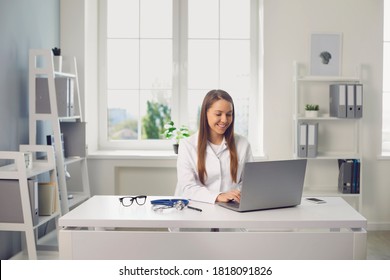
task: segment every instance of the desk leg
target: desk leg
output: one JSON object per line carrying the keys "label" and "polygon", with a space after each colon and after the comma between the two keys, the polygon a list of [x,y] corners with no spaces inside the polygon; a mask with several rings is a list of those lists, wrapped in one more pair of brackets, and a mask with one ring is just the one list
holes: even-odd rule
{"label": "desk leg", "polygon": [[72,231],[64,229],[60,229],[62,230],[59,230],[59,259],[62,260],[68,260],[73,259],[73,252],[72,235]]}
{"label": "desk leg", "polygon": [[363,229],[352,229],[352,230],[354,233],[354,259],[366,259],[367,257],[367,231]]}

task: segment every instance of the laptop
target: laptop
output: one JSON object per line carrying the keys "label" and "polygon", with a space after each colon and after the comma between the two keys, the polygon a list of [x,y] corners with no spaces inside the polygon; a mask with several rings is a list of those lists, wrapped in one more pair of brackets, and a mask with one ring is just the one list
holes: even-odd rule
{"label": "laptop", "polygon": [[268,209],[288,207],[292,207],[300,204],[302,196],[306,167],[307,159],[293,159],[291,160],[268,161],[258,162],[247,162],[244,167],[244,171],[242,179],[241,198],[239,203],[234,201],[225,203],[219,202],[218,205],[235,211],[242,212]]}

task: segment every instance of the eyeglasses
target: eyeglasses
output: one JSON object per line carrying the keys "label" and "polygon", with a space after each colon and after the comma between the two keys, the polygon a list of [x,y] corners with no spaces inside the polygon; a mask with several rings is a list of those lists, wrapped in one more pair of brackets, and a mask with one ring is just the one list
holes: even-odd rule
{"label": "eyeglasses", "polygon": [[134,200],[135,200],[138,205],[144,205],[146,201],[147,196],[145,195],[140,195],[138,196],[134,196],[120,197],[119,200],[121,204],[125,207],[128,207],[132,205]]}

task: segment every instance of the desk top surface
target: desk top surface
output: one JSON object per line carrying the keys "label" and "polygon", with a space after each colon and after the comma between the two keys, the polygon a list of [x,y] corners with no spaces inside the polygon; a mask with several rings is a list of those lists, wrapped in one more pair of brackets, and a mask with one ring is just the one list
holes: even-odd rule
{"label": "desk top surface", "polygon": [[106,227],[167,228],[250,228],[259,229],[292,228],[366,228],[367,222],[365,218],[340,197],[326,197],[321,199],[325,200],[326,204],[316,204],[308,202],[303,199],[300,205],[294,207],[239,213],[216,205],[192,201],[189,205],[200,208],[202,212],[189,209],[177,210],[173,208],[160,211],[153,211],[150,201],[154,199],[164,199],[173,197],[149,196],[145,204],[140,206],[135,203],[129,207],[123,207],[119,201],[119,196],[100,196],[94,196],[59,219],[59,226],[64,227]]}

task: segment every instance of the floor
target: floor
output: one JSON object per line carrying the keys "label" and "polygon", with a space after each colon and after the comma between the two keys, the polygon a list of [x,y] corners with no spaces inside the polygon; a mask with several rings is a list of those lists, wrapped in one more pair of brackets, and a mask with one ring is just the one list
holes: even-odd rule
{"label": "floor", "polygon": [[[390,231],[368,231],[367,238],[367,260],[390,260]],[[43,252],[39,255],[39,259],[46,260],[51,260],[58,259],[58,252],[49,251],[51,252]],[[19,259],[26,259],[27,256],[19,256],[18,260]]]}
{"label": "floor", "polygon": [[367,240],[367,259],[372,260],[390,260],[390,231],[368,231]]}

